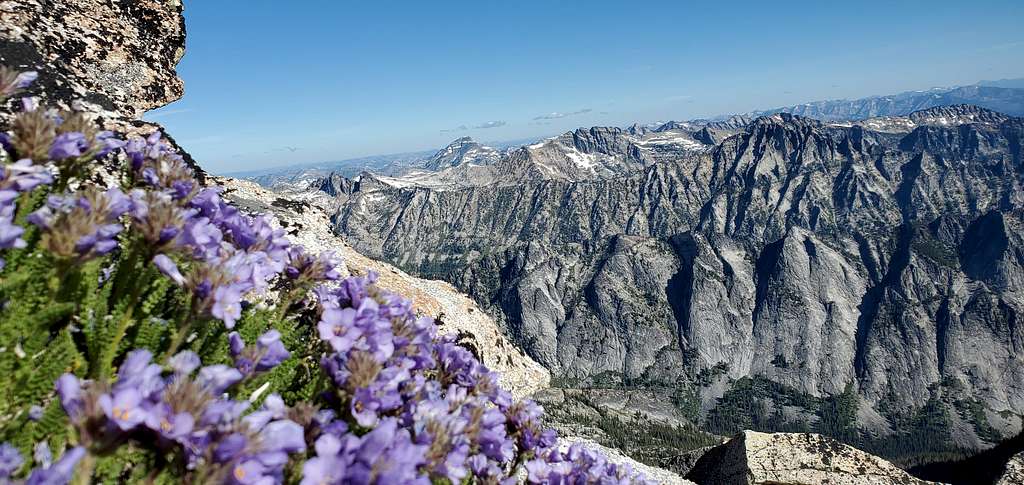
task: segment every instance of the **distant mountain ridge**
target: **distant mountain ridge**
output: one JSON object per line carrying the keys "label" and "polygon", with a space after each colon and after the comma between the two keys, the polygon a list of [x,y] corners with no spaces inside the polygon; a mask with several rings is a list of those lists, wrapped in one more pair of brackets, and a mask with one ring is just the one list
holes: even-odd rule
{"label": "distant mountain ridge", "polygon": [[1017,87],[1001,87],[1009,85],[1016,86],[1016,81],[1001,81],[1000,86],[982,85],[975,85],[950,88],[934,88],[929,90],[905,92],[893,95],[873,96],[852,100],[832,100],[818,101],[791,106],[752,112],[751,116],[761,116],[784,112],[827,121],[854,120],[888,116],[902,116],[914,112],[934,107],[961,104],[973,105],[1015,116],[1024,116],[1024,89]]}
{"label": "distant mountain ridge", "polygon": [[[366,157],[336,162],[234,173],[229,175],[254,181],[264,186],[282,189],[295,189],[332,174],[352,178],[364,172],[378,176],[391,177],[406,175],[413,171],[439,172],[460,166],[466,161],[482,166],[499,165],[502,157],[519,151],[520,162],[533,160],[533,166],[524,168],[521,163],[484,170],[468,170],[468,175],[446,174],[439,177],[420,174],[410,183],[435,186],[459,180],[474,180],[478,183],[486,183],[496,174],[547,174],[550,179],[570,179],[584,173],[599,176],[613,175],[631,167],[648,165],[637,157],[629,161],[617,152],[611,160],[606,153],[587,151],[596,144],[586,142],[576,147],[576,140],[557,142],[563,146],[553,162],[549,154],[539,153],[532,157],[521,150],[528,147],[540,148],[543,143],[562,139],[566,134],[537,142],[525,141],[498,143],[488,146],[467,137],[459,138],[440,150]],[[875,118],[898,117],[933,107],[963,104],[981,107],[1015,116],[1024,115],[1024,84],[1024,79],[984,81],[975,85],[950,88],[936,88],[884,96],[874,96],[853,100],[826,100],[738,115],[683,121],[672,121],[649,125],[635,124],[620,130],[626,134],[637,138],[634,142],[643,142],[644,137],[656,140],[651,134],[676,132],[697,143],[692,149],[712,146],[743,129],[755,117],[785,112],[826,121],[857,121]],[[576,130],[577,139],[587,138],[586,131],[596,135],[595,130],[602,130],[609,134],[617,129],[612,126]],[[565,154],[574,152],[570,145],[576,148],[574,157],[567,158]]]}

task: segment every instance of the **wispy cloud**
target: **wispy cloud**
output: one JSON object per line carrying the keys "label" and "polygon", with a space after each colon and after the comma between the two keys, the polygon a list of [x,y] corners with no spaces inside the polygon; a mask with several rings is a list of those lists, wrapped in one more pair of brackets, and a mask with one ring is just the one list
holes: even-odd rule
{"label": "wispy cloud", "polygon": [[187,108],[183,108],[179,109],[172,109],[161,111],[145,113],[142,118],[149,119],[153,119],[166,117],[181,114],[192,112],[194,110]]}
{"label": "wispy cloud", "polygon": [[269,154],[283,152],[293,153],[300,150],[300,148],[291,146],[285,146],[281,147],[275,148],[265,151],[264,154]]}
{"label": "wispy cloud", "polygon": [[475,129],[485,129],[501,127],[508,124],[504,121],[488,121],[473,127]]}
{"label": "wispy cloud", "polygon": [[1002,50],[1017,49],[1024,46],[1024,41],[1017,41],[1011,42],[998,44],[984,47],[977,49],[977,52],[998,51]]}
{"label": "wispy cloud", "polygon": [[593,110],[589,108],[579,110],[565,113],[558,112],[554,112],[544,115],[537,116],[533,118],[534,121],[541,120],[547,120],[558,119],[588,113]]}
{"label": "wispy cloud", "polygon": [[691,95],[676,95],[672,96],[669,96],[664,99],[666,101],[672,102],[693,100],[693,96]]}
{"label": "wispy cloud", "polygon": [[494,121],[487,121],[473,126],[461,125],[454,128],[441,130],[441,133],[447,133],[461,131],[466,131],[474,129],[485,129],[496,128],[508,125],[507,121],[496,120]]}

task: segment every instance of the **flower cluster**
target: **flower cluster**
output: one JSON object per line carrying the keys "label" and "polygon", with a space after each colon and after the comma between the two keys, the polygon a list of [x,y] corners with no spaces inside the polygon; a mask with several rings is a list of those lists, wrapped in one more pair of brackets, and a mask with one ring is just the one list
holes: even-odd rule
{"label": "flower cluster", "polygon": [[[96,456],[111,457],[125,445],[155,456],[147,475],[199,483],[303,483],[307,484],[474,483],[644,483],[644,478],[578,446],[559,451],[556,433],[542,425],[543,410],[531,400],[517,401],[499,385],[498,377],[451,337],[437,335],[434,319],[417,316],[409,300],[379,289],[374,274],[341,280],[341,262],[331,253],[313,255],[294,245],[264,216],[246,214],[227,202],[216,188],[203,188],[188,165],[159,134],[124,142],[94,128],[83,115],[41,110],[31,101],[3,141],[5,163],[0,178],[0,250],[24,246],[53,262],[54,278],[43,274],[55,298],[80,298],[96,285],[63,289],[63,285],[81,285],[81,268],[89,266],[100,275],[101,295],[86,295],[94,305],[70,317],[60,311],[79,311],[80,299],[48,313],[65,349],[84,347],[83,357],[54,372],[56,396],[74,432],[61,459],[53,462],[48,445],[38,444],[29,473],[19,450],[0,444],[0,484],[25,475],[27,483],[67,483],[74,476],[91,479]],[[120,186],[103,190],[85,182],[92,159],[116,157],[124,162]],[[33,79],[0,69],[0,98],[16,92]],[[273,294],[277,308],[258,314],[247,302]],[[44,408],[32,405],[27,414],[31,422],[46,422]],[[39,237],[22,239],[26,222],[38,227]],[[302,344],[289,350],[285,345],[298,330]],[[262,333],[254,342],[242,337]],[[154,359],[153,351],[171,357]]]}
{"label": "flower cluster", "polygon": [[334,385],[331,399],[341,415],[350,416],[353,430],[373,429],[363,437],[351,431],[340,435],[324,433],[315,442],[316,456],[304,465],[304,483],[363,483],[363,476],[388,477],[387,483],[428,483],[443,479],[456,484],[471,476],[483,483],[515,483],[519,463],[531,463],[530,480],[536,483],[592,483],[601,478],[614,478],[619,482],[643,481],[627,468],[617,467],[592,454],[563,455],[555,448],[557,436],[541,424],[542,409],[530,400],[517,402],[498,385],[498,376],[482,365],[474,355],[448,337],[437,338],[433,321],[416,317],[408,300],[377,289],[372,275],[346,279],[334,289],[317,288],[322,310],[317,329],[321,338],[331,350],[322,360],[322,366]]}
{"label": "flower cluster", "polygon": [[93,187],[87,187],[75,195],[61,196],[52,195],[48,198],[45,206],[29,215],[28,221],[44,230],[42,245],[52,254],[60,258],[74,258],[82,261],[107,254],[117,247],[116,237],[124,228],[119,222],[120,217],[129,211],[133,205],[130,200],[118,187],[102,192]]}
{"label": "flower cluster", "polygon": [[[35,447],[34,460],[39,466],[32,470],[24,483],[28,485],[61,484],[68,483],[73,477],[75,466],[86,454],[84,447],[75,447],[67,451],[55,464],[52,460],[52,455],[48,446],[44,441]],[[0,444],[0,483],[12,483],[11,477],[24,463],[24,459],[19,451],[8,443]]]}
{"label": "flower cluster", "polygon": [[135,139],[124,144],[124,152],[130,166],[130,180],[140,187],[131,191],[131,219],[158,269],[180,286],[187,288],[195,298],[193,310],[196,315],[208,315],[223,321],[228,328],[233,328],[242,312],[242,302],[248,295],[262,293],[283,273],[293,279],[305,276],[301,283],[307,287],[316,281],[337,278],[339,261],[330,257],[308,255],[301,247],[291,245],[283,230],[273,228],[266,217],[246,215],[222,199],[217,188],[200,188],[187,163],[156,133],[147,139]]}
{"label": "flower cluster", "polygon": [[258,483],[261,479],[279,482],[289,454],[305,451],[304,428],[281,415],[259,411],[243,417],[251,403],[226,398],[224,392],[245,378],[238,369],[220,364],[201,367],[199,356],[190,351],[180,353],[169,359],[169,370],[153,363],[151,353],[137,349],[127,355],[112,386],[99,382],[83,381],[68,373],[57,381],[57,391],[62,405],[78,431],[82,443],[96,453],[116,447],[130,439],[146,443],[154,443],[164,450],[179,450],[184,456],[188,467],[203,476],[225,482]]}
{"label": "flower cluster", "polygon": [[[22,159],[4,166],[0,175],[0,249],[23,248],[26,244],[22,237],[25,230],[14,222],[18,199],[23,194],[30,192],[40,185],[49,184],[53,181],[52,174],[46,166],[33,164],[31,159]],[[0,269],[4,264],[4,260],[0,257]]]}
{"label": "flower cluster", "polygon": [[629,465],[619,465],[610,462],[601,454],[588,449],[578,443],[574,443],[565,450],[555,450],[542,457],[534,459],[526,463],[525,467],[528,473],[527,480],[533,483],[555,483],[559,484],[594,483],[636,483],[645,480],[633,471]]}

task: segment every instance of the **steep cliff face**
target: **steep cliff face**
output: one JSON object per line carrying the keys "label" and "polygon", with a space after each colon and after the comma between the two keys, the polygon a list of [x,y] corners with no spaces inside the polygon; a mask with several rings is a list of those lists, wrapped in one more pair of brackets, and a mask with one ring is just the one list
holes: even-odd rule
{"label": "steep cliff face", "polygon": [[[882,436],[935,400],[945,403],[944,422],[958,430],[960,445],[973,447],[1019,431],[1024,395],[1016,384],[1024,375],[1019,315],[1024,306],[1020,293],[1024,252],[1019,231],[1023,202],[1022,120],[975,108],[921,112],[901,120],[904,130],[873,131],[866,123],[828,124],[787,114],[758,118],[705,154],[666,159],[618,177],[574,181],[541,179],[488,187],[400,187],[388,184],[349,184],[336,198],[335,228],[357,249],[417,274],[444,278],[475,297],[502,321],[510,336],[564,383],[614,382],[652,386],[696,386],[703,400],[703,417],[714,416],[721,397],[753,376],[819,402],[853,389],[858,398],[857,422],[874,436]],[[786,423],[823,427],[819,408],[806,417],[788,416]]]}

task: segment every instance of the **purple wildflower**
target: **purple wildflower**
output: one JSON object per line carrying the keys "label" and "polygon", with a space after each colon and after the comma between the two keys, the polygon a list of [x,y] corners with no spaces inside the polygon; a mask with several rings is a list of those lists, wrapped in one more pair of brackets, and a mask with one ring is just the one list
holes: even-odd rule
{"label": "purple wildflower", "polygon": [[28,87],[37,80],[38,76],[38,72],[34,71],[27,71],[19,74],[14,82],[14,86],[19,89],[24,89]]}
{"label": "purple wildflower", "polygon": [[209,390],[212,394],[217,395],[222,393],[229,387],[240,381],[243,376],[237,369],[220,364],[203,367],[199,372],[198,381],[202,386]]}
{"label": "purple wildflower", "polygon": [[120,391],[116,391],[112,394],[104,394],[99,398],[98,403],[108,419],[123,431],[128,431],[147,420],[147,413],[142,407],[142,395],[137,389],[129,388]]}
{"label": "purple wildflower", "polygon": [[89,150],[89,143],[85,135],[79,132],[68,132],[59,134],[55,139],[49,152],[49,157],[54,160],[64,160],[70,158],[76,158],[81,156]]}
{"label": "purple wildflower", "polygon": [[154,265],[165,275],[169,277],[173,281],[180,286],[185,284],[185,279],[174,262],[167,256],[163,254],[157,254],[153,259]]}
{"label": "purple wildflower", "polygon": [[59,377],[56,383],[56,388],[62,407],[71,419],[76,419],[81,413],[83,406],[83,402],[81,386],[78,378],[71,374],[66,373]]}
{"label": "purple wildflower", "polygon": [[38,421],[42,418],[44,414],[44,410],[41,406],[37,405],[33,405],[29,408],[28,415],[29,419],[33,421]]}
{"label": "purple wildflower", "polygon": [[211,310],[211,314],[215,317],[222,320],[227,328],[233,328],[237,320],[241,315],[241,300],[242,292],[233,285],[218,287],[213,294],[213,302]]}
{"label": "purple wildflower", "polygon": [[316,456],[306,461],[303,466],[303,477],[300,485],[312,485],[341,483],[347,472],[347,460],[341,456],[342,442],[332,434],[324,434],[315,443]]}
{"label": "purple wildflower", "polygon": [[202,364],[199,357],[195,352],[189,351],[182,351],[169,359],[169,364],[176,374],[181,375],[189,375]]}
{"label": "purple wildflower", "polygon": [[148,411],[145,421],[146,426],[159,434],[163,437],[169,440],[176,441],[184,439],[193,431],[195,423],[194,417],[189,412],[183,412],[175,413],[169,404],[161,402],[152,406]]}
{"label": "purple wildflower", "polygon": [[281,341],[281,335],[279,331],[272,329],[260,336],[255,346],[246,346],[240,335],[236,332],[229,333],[229,345],[231,353],[235,361],[235,365],[242,373],[247,375],[256,372],[262,372],[272,369],[291,356]]}
{"label": "purple wildflower", "polygon": [[66,484],[71,480],[74,474],[74,469],[78,462],[86,455],[86,449],[80,446],[71,449],[64,454],[61,459],[51,466],[37,469],[32,472],[25,483],[28,485],[49,485]]}
{"label": "purple wildflower", "polygon": [[9,478],[16,471],[21,467],[24,462],[24,460],[17,448],[16,448],[8,443],[0,444],[0,480]]}

